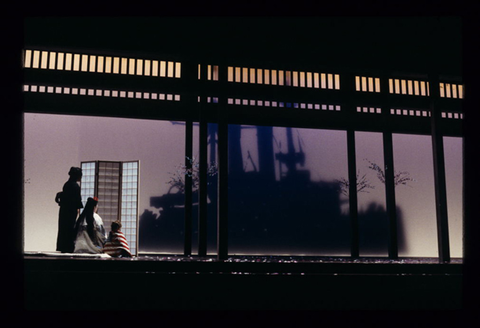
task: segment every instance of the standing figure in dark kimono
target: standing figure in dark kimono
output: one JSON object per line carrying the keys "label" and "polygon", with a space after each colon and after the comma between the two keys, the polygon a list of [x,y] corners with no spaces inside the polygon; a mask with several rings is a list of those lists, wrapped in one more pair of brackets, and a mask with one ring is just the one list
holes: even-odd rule
{"label": "standing figure in dark kimono", "polygon": [[72,167],[68,173],[70,177],[63,187],[63,191],[57,195],[55,201],[60,205],[59,215],[58,232],[56,250],[65,253],[72,253],[74,249],[75,232],[74,229],[77,217],[78,217],[80,210],[83,206],[81,199],[80,187],[77,182],[81,181],[82,175],[82,169],[77,167]]}

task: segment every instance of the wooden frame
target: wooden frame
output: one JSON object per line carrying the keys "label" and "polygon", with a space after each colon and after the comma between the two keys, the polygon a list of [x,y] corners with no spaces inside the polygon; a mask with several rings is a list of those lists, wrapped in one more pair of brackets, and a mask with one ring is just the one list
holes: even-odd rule
{"label": "wooden frame", "polygon": [[[442,136],[462,136],[462,119],[442,118],[441,112],[457,113],[460,118],[462,111],[462,98],[452,98],[440,97],[439,82],[449,82],[440,78],[439,71],[424,76],[373,71],[367,72],[331,68],[325,69],[317,66],[289,68],[288,72],[328,72],[341,78],[340,90],[309,87],[292,87],[269,84],[228,82],[227,73],[228,67],[232,67],[235,81],[236,67],[247,68],[247,78],[251,68],[272,71],[285,70],[282,63],[265,65],[255,62],[230,63],[227,59],[217,58],[213,60],[219,68],[219,81],[207,80],[207,64],[204,60],[193,57],[164,58],[160,56],[131,54],[114,54],[98,51],[97,55],[125,58],[136,58],[181,63],[181,78],[160,79],[152,74],[148,76],[96,73],[87,72],[32,68],[30,64],[24,69],[26,85],[34,85],[90,88],[108,90],[119,90],[123,88],[138,92],[162,92],[181,95],[181,100],[160,102],[155,99],[107,97],[97,97],[41,92],[24,92],[25,112],[68,114],[184,121],[186,125],[186,154],[191,158],[192,140],[192,122],[200,122],[199,255],[206,256],[206,229],[207,129],[208,123],[218,123],[219,149],[218,216],[217,255],[222,261],[228,257],[228,196],[228,124],[240,124],[346,130],[348,137],[349,180],[355,179],[355,131],[383,132],[386,179],[387,210],[390,224],[389,239],[389,257],[393,259],[398,257],[393,169],[392,133],[409,133],[431,135],[433,143],[439,258],[441,262],[450,262],[444,160]],[[262,106],[231,104],[227,103],[227,98],[282,102],[296,102],[309,105],[325,103],[340,105],[341,111],[325,111],[305,108]],[[430,85],[429,96],[389,93],[389,79],[421,80]],[[352,196],[349,200],[352,231],[351,257],[358,257],[358,235],[357,198]],[[355,76],[372,76],[380,78],[380,92],[361,92],[355,90]],[[184,255],[191,255],[191,194],[186,192],[185,239]],[[432,116],[391,115],[391,108],[415,109],[430,112]],[[381,108],[381,113],[360,113],[355,110],[357,106]],[[90,58],[86,51],[76,51],[72,49],[47,49],[51,51],[86,55]],[[207,96],[219,98],[219,103],[206,102]],[[351,182],[350,195],[356,195],[355,184]],[[200,62],[202,71],[199,81],[197,67]],[[27,49],[40,51],[40,58],[44,49]]]}

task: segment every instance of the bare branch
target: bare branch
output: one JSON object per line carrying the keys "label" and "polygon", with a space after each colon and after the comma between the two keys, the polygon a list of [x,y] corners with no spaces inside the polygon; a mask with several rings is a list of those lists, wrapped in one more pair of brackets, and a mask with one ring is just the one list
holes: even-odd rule
{"label": "bare branch", "polygon": [[[409,185],[407,184],[410,180],[412,182],[416,182],[416,180],[410,177],[410,173],[405,171],[397,172],[395,170],[394,175],[394,184],[395,186],[400,185]],[[385,175],[383,169],[375,163],[368,160],[369,159],[363,159],[366,160],[369,164],[368,168],[376,172],[377,176],[378,179],[383,183],[385,183]]]}
{"label": "bare branch", "polygon": [[[197,159],[194,157],[191,158],[187,157],[186,158],[190,163],[190,168],[182,164],[176,166],[177,170],[173,174],[169,172],[171,175],[170,180],[165,183],[168,184],[173,188],[174,187],[178,188],[179,192],[183,193],[185,190],[185,176],[192,178],[192,187],[193,191],[198,190],[200,181],[199,174],[199,168],[200,166]],[[207,169],[207,176],[215,176],[218,172],[218,168],[217,163],[213,162],[208,164]]]}
{"label": "bare branch", "polygon": [[[357,193],[362,192],[370,193],[367,189],[374,189],[375,187],[371,185],[366,177],[366,174],[359,178],[359,173],[357,173],[356,178],[356,185]],[[350,183],[348,179],[342,178],[339,179],[341,180],[335,180],[339,183],[340,187],[340,191],[343,195],[348,196],[349,194]]]}

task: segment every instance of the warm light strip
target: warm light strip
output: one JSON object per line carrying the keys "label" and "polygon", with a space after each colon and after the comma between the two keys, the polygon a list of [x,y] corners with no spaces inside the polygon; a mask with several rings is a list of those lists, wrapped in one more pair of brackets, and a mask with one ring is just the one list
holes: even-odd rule
{"label": "warm light strip", "polygon": [[356,91],[369,92],[375,92],[379,93],[380,91],[380,78],[373,77],[359,76],[355,76],[355,89]]}
{"label": "warm light strip", "polygon": [[56,53],[52,53],[50,54],[49,67],[47,68],[51,69],[55,69]]}
{"label": "warm light strip", "polygon": [[306,75],[307,82],[307,86],[308,88],[312,88],[312,72],[307,72]]}
{"label": "warm light strip", "polygon": [[340,89],[340,74],[335,74],[319,73],[313,72],[266,69],[228,66],[227,69],[228,74],[227,79],[228,82],[259,84],[271,85],[290,86],[304,88],[331,89],[338,90]]}
{"label": "warm light strip", "polygon": [[181,78],[181,63],[170,61],[160,61],[160,68],[157,61],[145,59],[117,57],[69,53],[50,51],[44,51],[25,49],[23,59],[23,67],[28,68],[58,70],[79,71],[93,73],[99,73],[150,76],[157,76],[175,78]]}
{"label": "warm light strip", "polygon": [[174,62],[170,62],[169,60],[168,64],[167,77],[171,78],[174,77]]}
{"label": "warm light strip", "polygon": [[235,82],[240,83],[241,81],[241,68],[239,67],[235,67]]}
{"label": "warm light strip", "polygon": [[446,83],[441,82],[439,85],[440,97],[445,98],[458,98],[462,99],[464,98],[464,94],[463,89],[464,91],[464,86],[461,84]]}
{"label": "warm light strip", "polygon": [[[218,81],[219,79],[219,66],[217,65],[207,65],[207,80],[211,80]],[[199,80],[201,75],[200,72],[201,66],[199,63],[198,68],[199,70],[198,75]]]}
{"label": "warm light strip", "polygon": [[152,75],[150,74],[151,70],[151,60],[145,60],[144,65],[144,75],[148,76]]}
{"label": "warm light strip", "polygon": [[[41,52],[36,50],[34,51],[33,52],[33,59],[31,67],[34,68],[39,68],[40,53]],[[30,67],[30,65],[27,66],[26,64],[23,66],[28,67]]]}
{"label": "warm light strip", "polygon": [[32,50],[25,50],[24,56],[23,59],[24,68],[29,68],[31,67],[32,55]]}
{"label": "warm light strip", "polygon": [[102,56],[98,56],[97,59],[97,71],[100,73],[104,73],[104,57]]}
{"label": "warm light strip", "polygon": [[150,75],[154,76],[158,76],[159,62],[157,60],[153,60],[152,63],[152,74]]}
{"label": "warm light strip", "polygon": [[42,51],[41,54],[41,64],[40,68],[42,69],[46,69],[47,67],[48,52],[46,51]]}
{"label": "warm light strip", "polygon": [[175,78],[181,78],[181,63],[179,62],[175,62]]}
{"label": "warm light strip", "polygon": [[429,82],[425,81],[410,80],[400,79],[389,79],[389,93],[394,94],[410,95],[425,96],[430,96],[429,89]]}

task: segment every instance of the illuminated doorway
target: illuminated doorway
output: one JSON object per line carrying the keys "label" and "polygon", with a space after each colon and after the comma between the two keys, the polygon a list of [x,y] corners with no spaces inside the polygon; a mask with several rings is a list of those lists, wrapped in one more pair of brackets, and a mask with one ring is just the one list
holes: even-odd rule
{"label": "illuminated doorway", "polygon": [[106,231],[110,231],[111,223],[119,219],[122,223],[122,229],[127,239],[132,254],[137,254],[138,208],[139,161],[90,161],[81,163],[83,173],[83,177],[81,183],[81,196],[85,206],[88,197],[99,197],[99,206],[98,213],[102,218]]}

